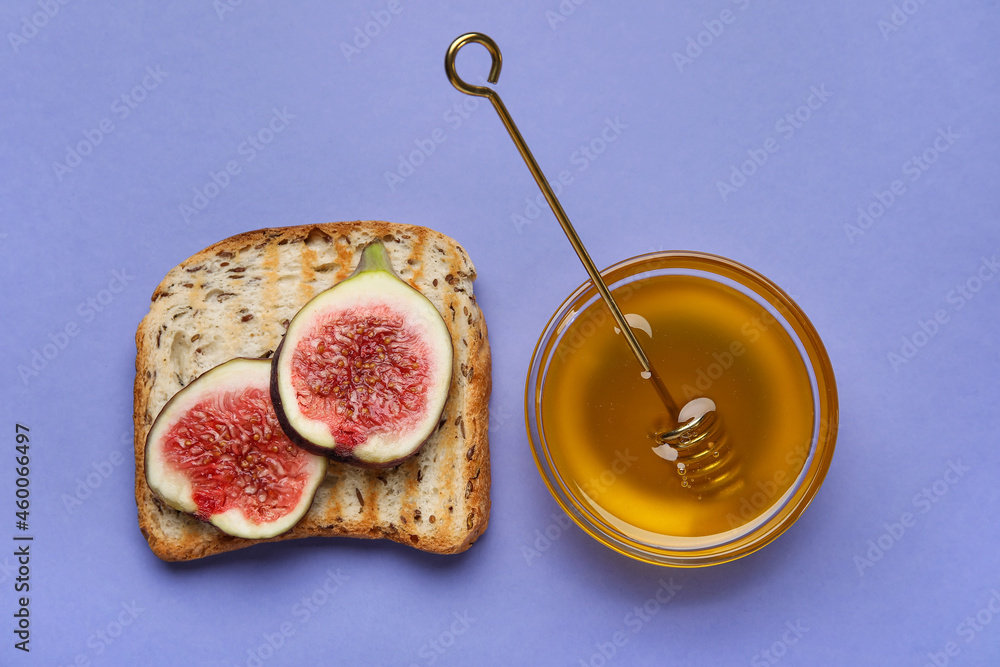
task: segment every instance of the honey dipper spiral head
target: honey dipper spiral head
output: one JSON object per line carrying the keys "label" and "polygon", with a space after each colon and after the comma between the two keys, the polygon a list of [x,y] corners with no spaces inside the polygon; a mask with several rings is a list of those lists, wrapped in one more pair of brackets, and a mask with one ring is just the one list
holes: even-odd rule
{"label": "honey dipper spiral head", "polygon": [[735,451],[732,447],[721,416],[710,399],[701,398],[690,402],[682,408],[678,420],[681,424],[674,429],[656,436],[659,446],[654,448],[654,452],[661,457],[675,462],[682,486],[700,494],[736,490],[742,482],[739,476],[740,465]]}

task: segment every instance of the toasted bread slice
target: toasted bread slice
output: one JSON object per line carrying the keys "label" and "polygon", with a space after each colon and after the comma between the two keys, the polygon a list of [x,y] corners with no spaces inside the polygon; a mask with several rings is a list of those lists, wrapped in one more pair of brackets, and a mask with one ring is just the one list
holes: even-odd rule
{"label": "toasted bread slice", "polygon": [[373,239],[382,238],[398,275],[429,298],[445,319],[453,340],[453,376],[449,395],[439,426],[416,456],[391,469],[365,469],[332,462],[309,511],[293,529],[266,542],[312,536],[386,538],[434,553],[456,553],[466,550],[486,529],[490,508],[490,466],[488,440],[488,404],[491,388],[491,360],[486,325],[473,293],[474,267],[463,247],[447,236],[425,228],[382,221],[357,221],[260,230],[233,236],[198,253],[171,270],[152,295],[151,308],[138,327],[134,403],[136,492],[139,526],[157,557],[169,561],[188,560],[248,546],[258,541],[227,536],[213,526],[166,506],[150,490],[145,480],[144,451],[147,433],[162,406],[180,389],[212,367],[236,357],[268,357],[278,345],[289,320],[313,296],[350,275],[364,246]]}

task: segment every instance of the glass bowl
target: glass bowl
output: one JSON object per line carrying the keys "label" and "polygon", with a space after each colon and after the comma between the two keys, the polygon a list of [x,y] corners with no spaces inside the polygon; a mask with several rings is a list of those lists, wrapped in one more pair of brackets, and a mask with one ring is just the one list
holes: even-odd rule
{"label": "glass bowl", "polygon": [[652,453],[665,412],[640,370],[596,289],[589,281],[572,293],[550,319],[534,350],[526,386],[525,405],[528,436],[541,477],[562,509],[589,535],[619,553],[650,563],[678,567],[706,566],[730,561],[754,552],[777,538],[802,514],[822,484],[833,454],[838,424],[837,392],[832,367],[819,335],[797,304],[771,281],[737,262],[705,253],[672,251],[640,255],[612,266],[602,274],[678,406],[699,395],[713,398],[726,425],[739,468],[732,483],[717,492],[695,493],[681,484],[674,464]]}

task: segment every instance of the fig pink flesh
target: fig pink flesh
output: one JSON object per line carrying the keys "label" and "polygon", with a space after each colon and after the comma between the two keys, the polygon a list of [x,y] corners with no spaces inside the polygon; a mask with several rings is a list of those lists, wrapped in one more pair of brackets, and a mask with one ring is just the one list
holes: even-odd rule
{"label": "fig pink flesh", "polygon": [[402,317],[387,306],[374,305],[370,307],[333,311],[318,317],[316,323],[300,340],[292,355],[292,382],[301,412],[306,417],[327,424],[339,447],[351,449],[366,441],[371,434],[391,429],[394,434],[406,433],[419,424],[426,409],[428,380],[434,369],[429,366],[429,346],[415,330],[404,325]]}
{"label": "fig pink flesh", "polygon": [[266,389],[248,388],[226,392],[199,402],[171,427],[164,438],[162,451],[165,463],[172,468],[184,472],[191,482],[196,515],[203,519],[236,508],[253,523],[269,523],[292,512],[300,502],[314,464],[312,456],[291,443],[280,427]]}

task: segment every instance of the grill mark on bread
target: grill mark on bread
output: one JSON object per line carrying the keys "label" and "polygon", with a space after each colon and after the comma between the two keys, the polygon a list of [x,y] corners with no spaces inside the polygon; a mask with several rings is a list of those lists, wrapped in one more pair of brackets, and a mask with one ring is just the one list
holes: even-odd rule
{"label": "grill mark on bread", "polygon": [[302,305],[313,297],[316,291],[313,284],[316,278],[315,272],[312,268],[316,261],[316,252],[306,243],[302,243],[299,257],[300,269],[302,276],[299,285],[299,293]]}
{"label": "grill mark on bread", "polygon": [[412,273],[409,284],[419,291],[421,291],[419,285],[424,274],[425,265],[424,260],[424,254],[423,250],[426,245],[422,242],[417,242],[413,247],[410,258],[407,260],[407,264],[410,268]]}
{"label": "grill mark on bread", "polygon": [[[281,302],[279,295],[279,285],[276,278],[279,268],[280,247],[274,243],[265,245],[262,262],[262,273],[268,278],[263,281],[264,286],[260,306],[262,312],[269,313],[276,312]],[[262,317],[264,332],[268,338],[279,339],[283,332],[280,328],[280,324],[275,317]],[[275,348],[276,343],[270,347]]]}
{"label": "grill mark on bread", "polygon": [[419,487],[422,474],[420,468],[426,448],[422,448],[418,455],[408,460],[397,469],[403,481],[403,494],[400,500],[400,517],[404,524],[408,524],[408,516],[412,511],[419,496]]}
{"label": "grill mark on bread", "polygon": [[338,283],[346,278],[352,272],[354,267],[351,265],[353,257],[353,251],[351,246],[349,237],[342,235],[335,242],[336,262],[341,266],[336,273],[334,282]]}
{"label": "grill mark on bread", "polygon": [[342,521],[343,512],[340,494],[342,489],[347,485],[340,483],[343,478],[339,471],[341,464],[334,462],[328,462],[327,474],[323,484],[330,484],[329,497],[326,513],[327,521],[334,518],[338,521]]}
{"label": "grill mark on bread", "polygon": [[419,291],[422,291],[420,287],[420,279],[422,278],[423,272],[422,266],[415,260],[411,259],[407,261],[408,268],[411,274],[407,281],[410,286]]}
{"label": "grill mark on bread", "polygon": [[[450,499],[455,495],[455,477],[461,464],[457,461],[452,461],[450,465],[442,466],[441,473],[436,481],[438,488],[442,490],[442,494]],[[450,442],[458,437],[457,433],[450,424],[443,429],[441,434],[446,441]],[[452,518],[450,515],[444,523],[450,527]],[[449,423],[451,420],[451,413],[455,407],[449,407]]]}
{"label": "grill mark on bread", "polygon": [[374,475],[367,475],[367,483],[365,489],[365,497],[368,498],[368,502],[363,504],[364,511],[363,516],[364,523],[368,526],[372,526],[377,525],[377,519],[380,509],[379,495],[380,495],[379,483]]}

